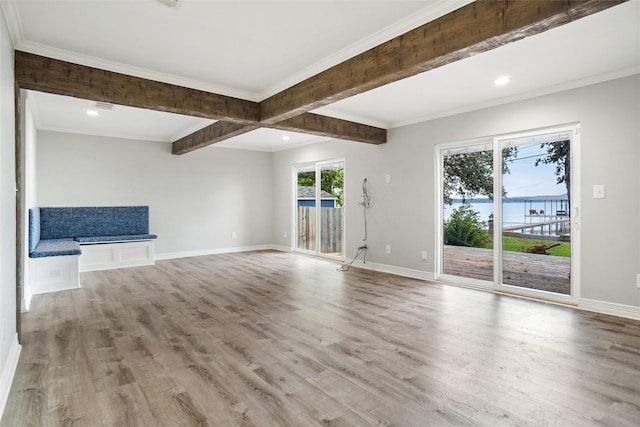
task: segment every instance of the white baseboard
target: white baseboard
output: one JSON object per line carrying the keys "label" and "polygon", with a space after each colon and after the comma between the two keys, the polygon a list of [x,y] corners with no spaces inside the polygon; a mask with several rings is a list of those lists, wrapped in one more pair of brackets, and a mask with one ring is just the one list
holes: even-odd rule
{"label": "white baseboard", "polygon": [[7,402],[12,383],[17,366],[21,350],[21,346],[18,342],[16,333],[7,359],[0,376],[0,419],[1,419]]}
{"label": "white baseboard", "polygon": [[292,252],[292,248],[288,246],[278,245],[270,245],[270,249],[282,252]]}
{"label": "white baseboard", "polygon": [[578,303],[578,308],[589,311],[633,319],[640,320],[640,307],[628,305],[581,298]]}
{"label": "white baseboard", "polygon": [[[579,300],[577,307],[579,309],[633,319],[640,320],[640,307],[588,299],[583,298]],[[291,247],[271,244],[272,245],[261,245],[241,247],[179,252],[159,254],[156,254],[156,259],[161,260],[195,256],[254,251],[261,250],[275,250],[283,252],[292,252]],[[434,281],[436,280],[435,274],[431,272],[371,262],[364,263],[360,260],[356,260],[353,264],[354,267],[396,275],[414,279]],[[447,283],[453,286],[457,286],[455,284]]]}
{"label": "white baseboard", "polygon": [[32,298],[32,294],[30,291],[30,289],[26,289],[26,287],[23,287],[23,299],[21,308],[21,312],[25,313],[29,311],[30,305]]}
{"label": "white baseboard", "polygon": [[353,264],[354,267],[360,268],[397,275],[409,278],[434,281],[435,279],[435,274],[431,272],[406,268],[383,264],[370,262],[363,262],[357,259]]}
{"label": "white baseboard", "polygon": [[246,246],[227,248],[206,249],[204,250],[186,251],[163,253],[159,253],[155,254],[155,260],[165,260],[189,257],[230,253],[247,252],[251,251],[270,250],[274,250],[274,245],[267,244],[269,245],[260,245]]}

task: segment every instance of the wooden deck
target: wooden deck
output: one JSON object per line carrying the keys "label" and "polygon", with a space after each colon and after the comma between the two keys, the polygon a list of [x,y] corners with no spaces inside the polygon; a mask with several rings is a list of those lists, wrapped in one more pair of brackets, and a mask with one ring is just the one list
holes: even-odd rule
{"label": "wooden deck", "polygon": [[[517,252],[504,252],[503,257],[503,280],[505,284],[565,294],[570,294],[570,258],[556,256],[532,254]],[[444,255],[444,273],[459,276],[484,280],[493,281],[493,253],[491,249],[474,248],[454,246],[445,246]]]}

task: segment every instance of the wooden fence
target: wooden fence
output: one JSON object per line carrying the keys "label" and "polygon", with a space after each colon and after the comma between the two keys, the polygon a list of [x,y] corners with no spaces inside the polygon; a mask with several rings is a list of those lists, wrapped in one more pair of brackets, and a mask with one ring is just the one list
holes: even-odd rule
{"label": "wooden fence", "polygon": [[[321,241],[320,252],[327,254],[342,254],[343,242],[343,208],[321,208]],[[298,206],[298,214],[297,223],[298,249],[316,250],[316,225],[317,211],[316,207],[304,206]]]}

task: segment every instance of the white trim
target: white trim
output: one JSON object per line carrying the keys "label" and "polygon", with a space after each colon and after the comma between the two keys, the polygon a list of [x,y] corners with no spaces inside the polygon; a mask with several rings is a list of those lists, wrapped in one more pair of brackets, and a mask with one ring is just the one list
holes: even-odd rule
{"label": "white trim", "polygon": [[[388,129],[392,129],[412,125],[437,119],[466,113],[470,112],[517,102],[579,88],[617,79],[622,78],[640,73],[640,66],[633,66],[624,69],[585,78],[522,93],[507,97],[499,98],[488,101],[431,114],[429,114],[406,120],[388,123],[384,127]],[[338,118],[341,118],[341,113],[335,112],[330,112]]]}
{"label": "white trim", "polygon": [[343,62],[366,51],[427,23],[432,21],[472,2],[472,0],[448,0],[439,2],[430,2],[427,6],[395,23],[382,29],[371,35],[307,67],[283,80],[274,84],[257,94],[258,100],[262,101],[304,80]]}
{"label": "white trim", "polygon": [[577,308],[582,310],[616,316],[638,320],[640,320],[640,307],[623,304],[580,298],[578,302]]}
{"label": "white trim", "polygon": [[1,419],[7,402],[18,363],[21,351],[21,347],[18,341],[16,333],[10,349],[7,360],[0,376],[0,419]]}
{"label": "white trim", "polygon": [[413,29],[453,11],[471,2],[471,0],[449,0],[445,2],[433,2],[411,15],[341,50],[282,80],[259,92],[253,92],[210,83],[203,81],[160,72],[81,54],[28,40],[25,40],[16,7],[13,2],[0,2],[5,13],[10,35],[16,49],[26,52],[83,65],[168,83],[252,101],[259,102],[312,76]]}
{"label": "white trim", "polygon": [[[320,257],[341,262],[346,260],[346,227],[347,221],[346,212],[343,208],[343,220],[342,245],[342,255],[336,256],[321,253],[321,243],[319,237],[321,234],[321,225],[319,215],[316,218],[316,245],[315,249],[310,250],[298,248],[297,245],[298,238],[297,234],[298,228],[298,219],[297,215],[298,201],[298,173],[305,169],[313,168],[315,172],[315,195],[313,199],[303,199],[306,200],[316,200],[316,206],[321,206],[321,186],[317,183],[321,182],[322,165],[342,164],[343,176],[343,207],[346,199],[347,176],[346,157],[328,159],[292,164],[291,187],[292,196],[291,211],[292,218],[291,225],[291,241],[292,251],[307,255]],[[311,169],[305,172],[312,172]]]}
{"label": "white trim", "polygon": [[28,292],[23,286],[23,305],[21,308],[21,312],[24,313],[28,312],[30,308],[30,304],[33,296],[29,288]]}
{"label": "white trim", "polygon": [[277,251],[290,253],[293,252],[293,249],[294,248],[281,245],[277,245],[273,244],[275,245],[269,245],[271,246],[270,249]]}
{"label": "white trim", "polygon": [[265,245],[261,245],[245,246],[225,248],[216,248],[199,250],[185,251],[163,253],[155,254],[155,260],[165,260],[189,257],[209,255],[213,255],[231,253],[245,252],[267,250],[273,250],[275,245],[267,244]]}
{"label": "white trim", "polygon": [[54,256],[48,257],[28,258],[27,267],[29,271],[28,275],[30,291],[32,295],[76,289],[80,288],[78,264],[80,255],[72,255],[70,256]]}
{"label": "white trim", "polygon": [[364,262],[357,259],[352,265],[353,267],[365,269],[380,272],[392,274],[409,278],[431,281],[435,281],[436,277],[435,274],[431,272],[384,264],[371,262]]}
{"label": "white trim", "polygon": [[9,32],[10,37],[12,41],[14,47],[18,45],[24,39],[24,35],[18,14],[16,3],[15,1],[0,1],[0,7],[4,13],[5,19]]}
{"label": "white trim", "polygon": [[[577,306],[572,304],[568,301],[562,301],[546,299],[541,299],[539,295],[533,296],[506,292],[491,288],[467,283],[449,282],[445,278],[437,280],[435,274],[431,272],[377,263],[355,260],[353,267],[421,280],[432,281],[444,285],[467,288],[479,291],[483,291],[515,298],[522,298],[544,303],[550,303],[572,308],[626,318],[640,320],[640,307],[581,298]],[[256,246],[216,249],[197,251],[189,251],[160,254],[156,256],[156,260],[164,260],[194,256],[256,251],[261,250],[272,250],[304,256],[311,256],[302,253],[292,252],[292,248],[279,245],[256,245]],[[332,262],[330,260],[313,256],[312,257],[326,260]]]}
{"label": "white trim", "polygon": [[16,50],[22,51],[55,59],[109,71],[180,86],[247,100],[257,102],[259,101],[254,93],[198,80],[156,71],[140,67],[133,66],[78,53],[42,44],[29,41],[20,40],[14,44]]}
{"label": "white trim", "polygon": [[78,259],[78,268],[80,272],[84,272],[153,265],[155,249],[154,240],[129,240],[126,241],[92,242],[80,243],[82,253]]}
{"label": "white trim", "polygon": [[[484,289],[483,281],[460,277],[458,281],[455,276],[445,275],[442,269],[443,251],[443,205],[442,194],[443,158],[448,150],[484,145],[491,141],[491,146],[485,149],[493,151],[493,165],[494,171],[501,170],[503,142],[507,140],[557,133],[569,132],[571,141],[572,199],[572,209],[577,208],[578,214],[580,209],[580,122],[555,125],[519,131],[514,131],[488,137],[456,142],[438,144],[435,148],[435,167],[436,177],[435,181],[436,201],[436,246],[434,251],[436,263],[434,269],[436,278],[458,284]],[[502,272],[502,232],[501,227],[494,227],[493,271],[493,280],[487,282],[487,289],[498,293],[517,294],[530,298],[537,298],[541,300],[576,305],[580,295],[580,244],[579,221],[574,213],[572,221],[571,266],[571,295],[558,294],[545,291],[519,287],[503,283]],[[493,201],[494,209],[494,224],[502,224],[502,197]],[[494,174],[494,194],[500,194],[503,185],[502,174]]]}

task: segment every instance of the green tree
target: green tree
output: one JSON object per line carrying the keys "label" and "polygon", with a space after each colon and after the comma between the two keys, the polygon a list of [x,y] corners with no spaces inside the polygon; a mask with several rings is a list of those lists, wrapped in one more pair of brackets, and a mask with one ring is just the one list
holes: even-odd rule
{"label": "green tree", "polygon": [[[322,169],[320,179],[321,181],[320,186],[321,190],[325,191],[337,197],[337,203],[339,207],[343,206],[344,188],[344,168],[333,168],[331,169]],[[316,186],[316,171],[310,171],[308,172],[298,172],[298,186]]]}
{"label": "green tree", "polygon": [[550,142],[541,144],[541,148],[546,148],[546,156],[535,160],[535,167],[542,163],[543,164],[555,164],[555,174],[557,178],[557,183],[560,184],[564,183],[567,191],[567,200],[571,201],[570,192],[570,140],[565,140],[563,141]]}
{"label": "green tree", "polygon": [[[462,198],[464,201],[469,198],[480,196],[486,196],[493,200],[493,151],[478,151],[467,153],[457,154],[444,157],[443,166],[443,193],[444,203],[451,205],[455,196]],[[508,162],[512,161],[517,155],[517,148],[508,148],[503,151],[502,169],[503,174],[509,173]],[[503,188],[503,196],[506,194]]]}
{"label": "green tree", "polygon": [[479,219],[479,213],[468,204],[464,204],[453,210],[448,220],[445,221],[443,230],[444,244],[448,245],[472,247],[483,247],[489,240],[489,235],[487,231],[487,223]]}

